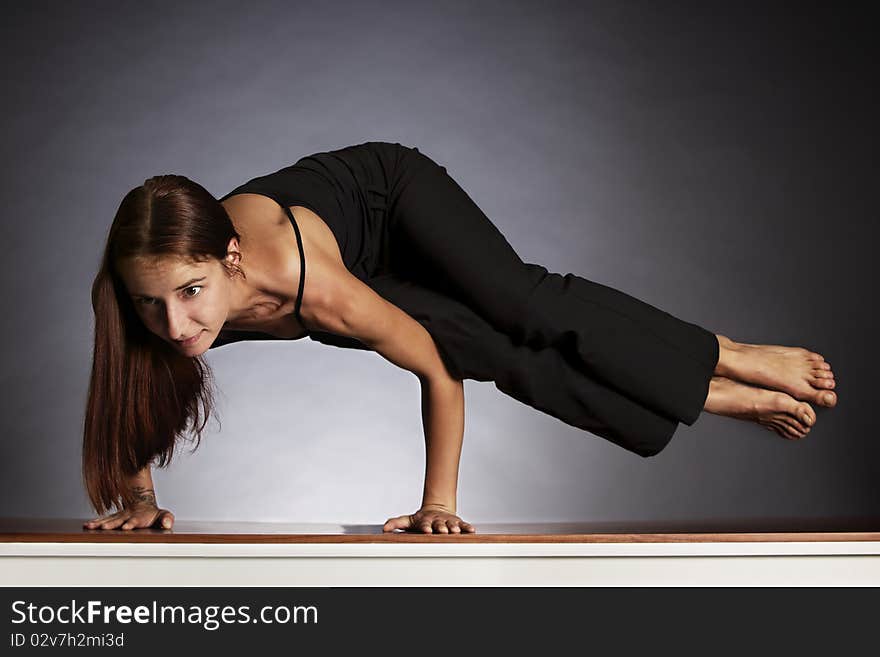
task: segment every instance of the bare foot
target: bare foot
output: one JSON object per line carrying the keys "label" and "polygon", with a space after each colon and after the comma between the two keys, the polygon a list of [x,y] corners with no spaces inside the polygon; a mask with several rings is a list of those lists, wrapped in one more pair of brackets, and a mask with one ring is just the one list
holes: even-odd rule
{"label": "bare foot", "polygon": [[759,388],[719,376],[713,376],[710,382],[709,391],[704,409],[708,412],[738,419],[753,421],[789,440],[797,440],[803,438],[816,423],[816,414],[808,403],[797,401],[786,393]]}
{"label": "bare foot", "polygon": [[837,404],[837,394],[831,391],[836,385],[831,365],[819,354],[800,347],[789,347],[773,345],[758,345],[734,342],[725,336],[717,335],[722,353],[715,373],[720,376],[784,392],[799,400],[813,402],[821,406],[832,407]]}

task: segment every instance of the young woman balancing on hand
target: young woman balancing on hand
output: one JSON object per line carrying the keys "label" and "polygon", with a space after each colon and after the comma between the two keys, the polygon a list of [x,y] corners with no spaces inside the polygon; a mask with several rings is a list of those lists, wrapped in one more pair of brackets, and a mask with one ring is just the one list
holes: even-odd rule
{"label": "young woman balancing on hand", "polygon": [[169,463],[177,440],[190,428],[200,438],[213,404],[205,350],[240,340],[309,338],[336,347],[370,349],[419,378],[426,447],[426,474],[421,507],[413,514],[390,518],[383,528],[442,533],[475,532],[475,528],[456,515],[458,468],[464,429],[463,379],[494,382],[498,389],[530,406],[645,457],[657,454],[670,440],[679,422],[692,425],[703,410],[760,424],[789,440],[803,438],[817,421],[811,403],[828,407],[836,405],[832,369],[820,354],[797,347],[740,344],[682,320],[622,292],[573,274],[553,274],[541,265],[524,263],[499,231],[441,165],[418,151],[395,143],[369,142],[302,158],[294,165],[250,180],[218,200],[198,184],[182,176],[155,176],[125,195],[112,224],[91,296],[96,319],[94,357],[84,427],[83,472],[89,497],[99,515],[118,510],[85,524],[89,528],[172,527],[174,514],[157,506],[149,467]]}

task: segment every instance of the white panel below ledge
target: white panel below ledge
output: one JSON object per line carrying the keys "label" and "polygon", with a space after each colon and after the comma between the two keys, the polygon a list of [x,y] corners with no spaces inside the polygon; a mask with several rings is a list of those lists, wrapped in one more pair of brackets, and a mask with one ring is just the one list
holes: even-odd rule
{"label": "white panel below ledge", "polygon": [[5,586],[254,586],[333,587],[352,586],[880,586],[880,542],[837,542],[821,542],[561,544],[536,543],[486,544],[139,544],[0,543],[0,581]]}
{"label": "white panel below ledge", "polygon": [[803,555],[880,555],[880,541],[840,541],[674,542],[554,543],[550,542],[474,543],[457,542],[451,535],[447,544],[440,542],[420,543],[205,543],[116,542],[84,543],[60,542],[0,542],[0,558],[16,556],[93,557],[181,557],[283,558],[346,557],[368,558],[378,557],[416,558],[425,557],[460,558],[467,557],[527,557],[694,556]]}

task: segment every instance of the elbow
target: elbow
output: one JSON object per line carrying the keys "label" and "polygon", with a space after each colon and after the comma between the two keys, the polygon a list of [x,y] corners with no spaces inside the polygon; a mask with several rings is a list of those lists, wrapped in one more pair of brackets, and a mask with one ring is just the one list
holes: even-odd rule
{"label": "elbow", "polygon": [[414,372],[422,385],[433,390],[460,390],[463,386],[463,381],[452,376],[441,361],[440,365],[425,372]]}

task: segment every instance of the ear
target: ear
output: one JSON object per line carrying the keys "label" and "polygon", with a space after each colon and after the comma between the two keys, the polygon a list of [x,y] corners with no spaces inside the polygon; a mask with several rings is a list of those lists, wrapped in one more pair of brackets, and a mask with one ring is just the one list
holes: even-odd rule
{"label": "ear", "polygon": [[237,237],[232,237],[227,246],[227,251],[226,260],[229,265],[239,265],[242,258],[239,241]]}

